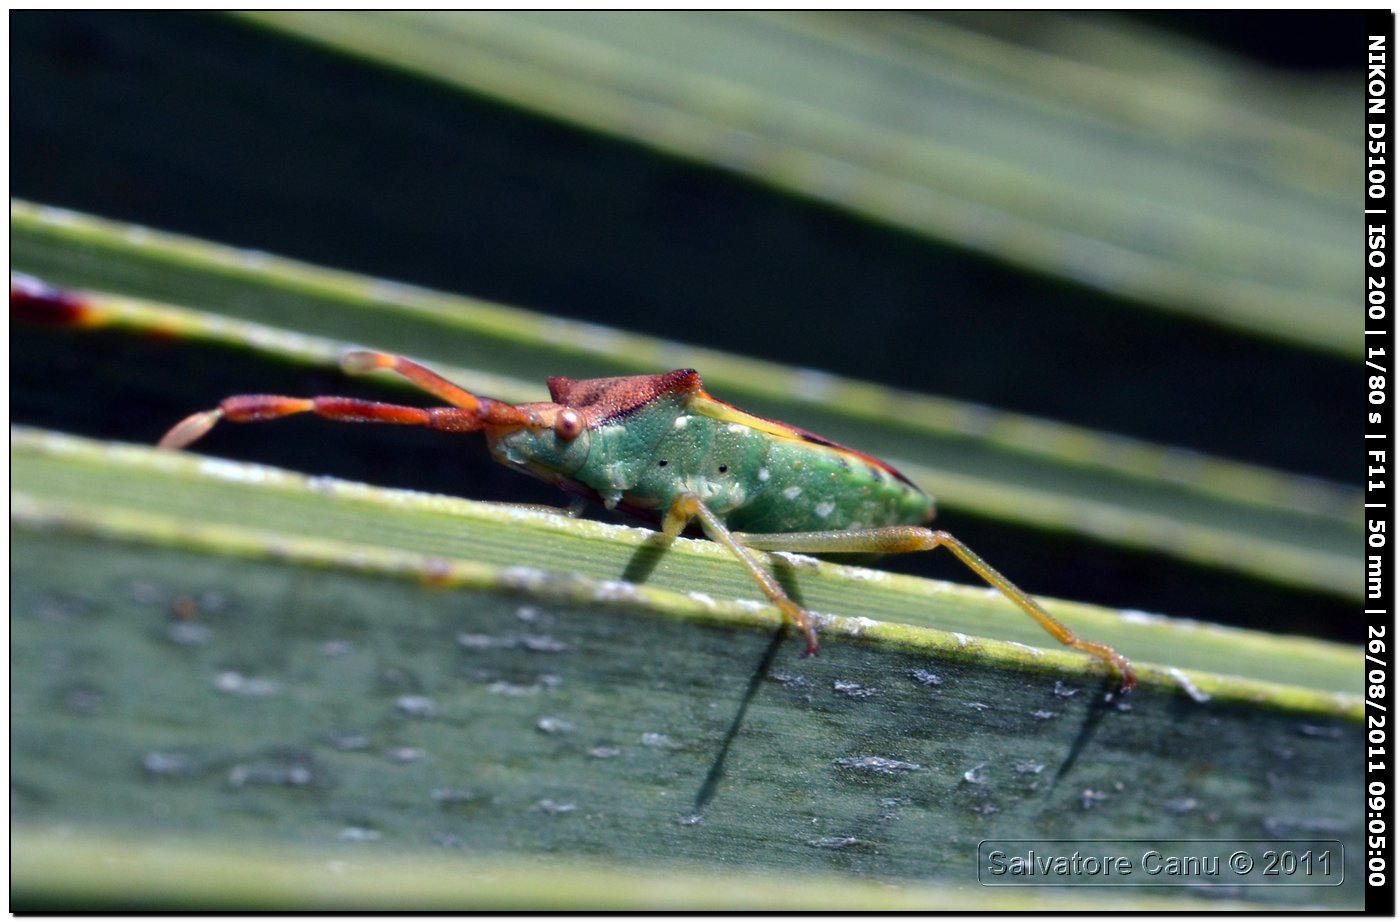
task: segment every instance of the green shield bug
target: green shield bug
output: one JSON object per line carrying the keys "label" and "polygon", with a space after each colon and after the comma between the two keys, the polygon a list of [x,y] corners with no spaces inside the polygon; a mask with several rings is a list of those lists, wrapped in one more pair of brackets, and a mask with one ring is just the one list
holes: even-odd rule
{"label": "green shield bug", "polygon": [[342,366],[352,374],[386,368],[402,375],[449,406],[422,408],[331,396],[306,398],[266,395],[233,396],[180,422],[159,441],[162,448],[177,449],[196,441],[220,420],[250,422],[309,412],[340,421],[416,425],[449,432],[482,432],[495,460],[554,484],[574,495],[651,519],[669,542],[696,521],[707,537],[727,548],[805,638],[808,656],[819,650],[813,621],[754,556],[751,549],[815,553],[904,553],[945,547],[1063,644],[1102,659],[1120,678],[1123,692],[1137,681],[1128,660],[1108,645],[1082,639],[952,535],[925,527],[935,513],[932,499],[887,463],[790,425],[754,416],[707,394],[697,371],[682,369],[663,374],[583,380],[555,377],[547,380],[552,401],[513,405],[471,393],[405,357],[357,350],[344,355]]}

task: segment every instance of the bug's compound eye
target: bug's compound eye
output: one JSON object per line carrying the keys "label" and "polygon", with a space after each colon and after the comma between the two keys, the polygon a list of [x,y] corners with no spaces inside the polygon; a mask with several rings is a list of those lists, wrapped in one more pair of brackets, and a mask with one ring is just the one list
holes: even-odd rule
{"label": "bug's compound eye", "polygon": [[583,429],[583,423],[579,414],[571,408],[563,408],[556,417],[554,428],[557,437],[565,441],[571,441],[578,437]]}

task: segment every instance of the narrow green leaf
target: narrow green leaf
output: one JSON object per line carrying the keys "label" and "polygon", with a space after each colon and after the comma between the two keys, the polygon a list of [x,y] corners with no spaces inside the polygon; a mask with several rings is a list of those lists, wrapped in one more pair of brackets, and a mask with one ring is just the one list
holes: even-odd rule
{"label": "narrow green leaf", "polygon": [[[241,251],[12,201],[13,260],[16,268],[59,283],[138,297],[98,299],[106,322],[143,332],[155,330],[206,341],[242,344],[295,361],[330,365],[337,350],[354,343],[403,352],[429,361],[466,386],[508,400],[541,399],[548,374],[584,377],[653,372],[659,368],[697,367],[711,392],[761,415],[793,422],[892,461],[947,508],[1059,529],[1309,588],[1356,597],[1360,592],[1360,493],[1346,487],[957,402],[743,358]],[[169,305],[215,312],[216,316],[177,309]]]}
{"label": "narrow green leaf", "polygon": [[726,168],[872,218],[1182,313],[1310,347],[1352,354],[1361,344],[1360,304],[1347,296],[1360,230],[1349,218],[1350,163],[1360,162],[1360,147],[1318,111],[1350,100],[1347,86],[1308,87],[1312,104],[1299,105],[1300,86],[1239,63],[1178,54],[1165,69],[1159,54],[1096,60],[1080,53],[1084,45],[1105,47],[1121,37],[1103,22],[1062,17],[1046,27],[1084,38],[1041,47],[913,14],[768,13],[764,14],[483,11],[463,13],[385,11],[378,13],[269,12],[241,14],[264,26],[563,120]]}
{"label": "narrow green leaf", "polygon": [[[681,870],[653,865],[644,873],[631,866],[553,857],[547,863],[515,856],[487,858],[457,854],[367,855],[354,845],[309,850],[236,848],[217,840],[161,840],[21,827],[13,832],[12,907],[17,911],[271,910],[403,911],[407,910],[624,911],[927,911],[932,908],[1013,911],[1127,908],[1161,911],[1200,909],[1199,902],[1170,895],[1118,894],[1114,899],[1095,892],[994,891],[818,876],[800,872],[761,875],[752,869]],[[1210,909],[1249,908],[1248,904],[1211,901]],[[723,886],[716,886],[716,873],[723,873]]]}

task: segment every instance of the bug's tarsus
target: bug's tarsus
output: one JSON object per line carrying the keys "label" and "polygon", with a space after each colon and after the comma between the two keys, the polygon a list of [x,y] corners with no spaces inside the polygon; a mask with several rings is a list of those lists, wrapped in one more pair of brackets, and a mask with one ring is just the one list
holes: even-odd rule
{"label": "bug's tarsus", "polygon": [[170,429],[159,441],[157,447],[161,449],[170,450],[182,449],[200,438],[213,428],[222,417],[222,410],[215,409],[192,414]]}

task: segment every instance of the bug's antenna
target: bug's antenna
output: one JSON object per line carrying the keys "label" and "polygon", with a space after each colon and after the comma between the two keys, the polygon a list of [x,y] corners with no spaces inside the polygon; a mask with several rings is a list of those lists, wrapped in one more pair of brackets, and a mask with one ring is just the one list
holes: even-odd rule
{"label": "bug's antenna", "polygon": [[492,425],[517,426],[544,428],[549,425],[536,414],[492,398],[475,395],[418,363],[399,355],[365,350],[354,350],[344,354],[341,359],[341,369],[352,374],[362,374],[377,370],[390,370],[407,379],[425,391],[456,407],[472,411],[485,423]]}

